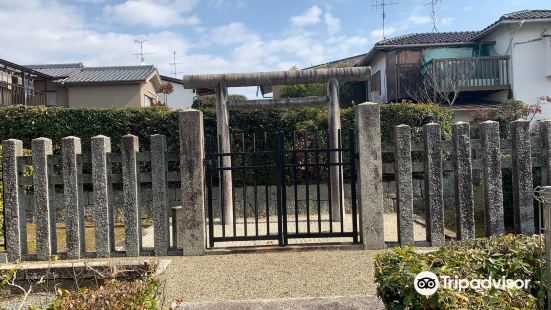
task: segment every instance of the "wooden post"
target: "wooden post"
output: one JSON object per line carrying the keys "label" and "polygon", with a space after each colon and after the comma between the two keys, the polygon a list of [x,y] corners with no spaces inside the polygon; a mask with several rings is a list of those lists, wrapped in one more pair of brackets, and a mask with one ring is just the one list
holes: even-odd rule
{"label": "wooden post", "polygon": [[[219,151],[222,153],[231,153],[229,126],[228,100],[227,87],[219,83],[215,89],[216,95],[217,132],[219,144]],[[221,190],[222,208],[224,208],[224,223],[233,227],[233,198],[232,194],[233,190],[232,175],[232,170],[222,170],[222,183]],[[231,156],[223,156],[220,163],[220,167],[227,168],[231,167]]]}
{"label": "wooden post", "polygon": [[[339,134],[341,129],[341,125],[339,101],[339,83],[337,79],[331,78],[327,84],[327,92],[329,99],[329,113],[328,118],[329,126],[329,148],[334,149],[339,148]],[[345,211],[344,204],[344,192],[342,184],[342,167],[338,166],[330,166],[330,190],[331,194],[330,209],[333,221],[341,222],[341,211],[343,216]],[[339,152],[330,152],[330,163],[340,163]]]}

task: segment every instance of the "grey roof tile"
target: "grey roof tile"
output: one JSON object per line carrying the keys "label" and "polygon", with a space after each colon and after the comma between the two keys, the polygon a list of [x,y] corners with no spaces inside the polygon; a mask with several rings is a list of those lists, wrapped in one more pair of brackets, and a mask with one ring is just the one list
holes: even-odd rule
{"label": "grey roof tile", "polygon": [[84,83],[95,83],[118,82],[133,82],[146,80],[156,69],[152,66],[115,66],[111,67],[84,67],[78,72],[70,76],[63,82],[67,84]]}
{"label": "grey roof tile", "polygon": [[26,67],[35,70],[44,74],[46,74],[58,79],[67,77],[74,73],[78,72],[83,67],[83,63],[73,63],[69,64],[50,64],[28,65],[24,66]]}
{"label": "grey roof tile", "polygon": [[467,43],[480,32],[476,31],[467,31],[465,32],[444,32],[422,33],[416,33],[404,35],[393,38],[391,38],[377,42],[374,46],[384,46],[407,45],[439,44],[452,43]]}

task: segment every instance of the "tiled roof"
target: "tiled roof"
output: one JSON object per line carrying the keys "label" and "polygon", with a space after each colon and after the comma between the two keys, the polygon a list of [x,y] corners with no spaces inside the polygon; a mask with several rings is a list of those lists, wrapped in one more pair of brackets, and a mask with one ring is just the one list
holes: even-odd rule
{"label": "tiled roof", "polygon": [[26,67],[51,76],[58,79],[67,77],[83,68],[83,63],[74,63],[72,64],[50,64],[30,65],[24,66]]}
{"label": "tiled roof", "polygon": [[380,41],[375,44],[375,46],[385,46],[408,45],[442,44],[449,43],[467,43],[474,37],[478,34],[478,31],[468,31],[466,32],[445,32],[423,33],[417,33],[409,34],[401,36]]}
{"label": "tiled roof", "polygon": [[77,73],[73,74],[63,81],[67,84],[82,83],[95,83],[118,82],[130,82],[145,81],[157,69],[153,66],[114,66],[112,67],[84,67]]}
{"label": "tiled roof", "polygon": [[501,16],[500,21],[503,20],[518,20],[539,19],[551,19],[551,10],[521,10],[523,11],[519,11],[507,14]]}

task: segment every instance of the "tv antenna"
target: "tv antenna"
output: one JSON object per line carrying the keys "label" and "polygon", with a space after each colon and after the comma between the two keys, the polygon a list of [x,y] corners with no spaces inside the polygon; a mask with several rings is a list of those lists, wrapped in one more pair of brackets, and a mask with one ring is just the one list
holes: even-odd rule
{"label": "tv antenna", "polygon": [[431,18],[433,25],[432,33],[433,32],[438,32],[437,25],[436,27],[437,21],[437,16],[436,9],[436,5],[442,1],[443,0],[432,0],[428,3],[424,5],[426,6],[430,5],[431,7]]}
{"label": "tv antenna", "polygon": [[395,5],[399,4],[396,2],[385,0],[374,0],[372,6],[373,7],[377,10],[381,10],[382,12],[382,25],[383,39],[386,39],[385,32],[385,25],[386,15],[386,7],[388,6]]}
{"label": "tv antenna", "polygon": [[148,42],[148,40],[134,40],[134,44],[135,43],[140,45],[140,52],[139,52],[132,54],[136,56],[140,59],[141,65],[145,65],[145,55],[151,55],[154,53],[144,53],[143,50],[143,46],[145,42]]}
{"label": "tv antenna", "polygon": [[179,73],[184,73],[182,72],[178,72],[177,69],[177,65],[185,63],[186,62],[176,62],[176,51],[173,51],[173,62],[168,63],[173,67],[173,71],[172,74],[174,75],[175,79]]}

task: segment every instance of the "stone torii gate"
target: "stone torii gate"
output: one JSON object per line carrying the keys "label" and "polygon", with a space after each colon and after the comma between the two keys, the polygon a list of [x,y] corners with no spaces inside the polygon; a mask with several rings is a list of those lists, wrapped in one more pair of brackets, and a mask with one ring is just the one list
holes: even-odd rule
{"label": "stone torii gate", "polygon": [[[220,138],[220,152],[225,153],[230,153],[229,110],[237,110],[249,108],[272,108],[328,105],[329,149],[338,148],[338,133],[341,128],[339,98],[339,82],[362,81],[370,80],[371,72],[371,67],[351,67],[347,68],[314,69],[266,72],[215,74],[187,75],[183,77],[183,86],[188,89],[207,88],[215,89],[216,97],[217,133]],[[234,102],[228,102],[228,87],[269,86],[279,85],[283,86],[310,83],[327,83],[327,96],[319,97],[291,98],[255,100],[249,100]],[[337,166],[330,166],[331,193],[330,210],[335,221],[341,221],[340,212],[341,201],[344,201],[344,190],[339,189],[339,180],[343,178]],[[233,224],[232,177],[231,170],[223,170],[222,175],[223,184],[222,193],[226,198],[224,202],[224,220],[226,224]],[[221,163],[221,167],[227,168],[232,166],[230,156],[224,156]],[[339,163],[339,152],[330,152],[330,159],[332,163]]]}

